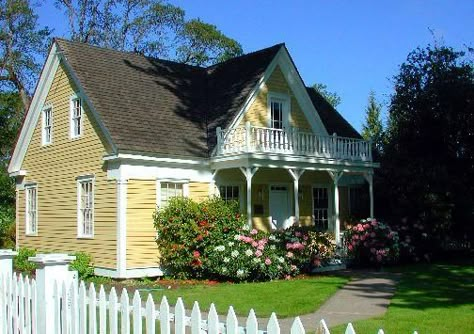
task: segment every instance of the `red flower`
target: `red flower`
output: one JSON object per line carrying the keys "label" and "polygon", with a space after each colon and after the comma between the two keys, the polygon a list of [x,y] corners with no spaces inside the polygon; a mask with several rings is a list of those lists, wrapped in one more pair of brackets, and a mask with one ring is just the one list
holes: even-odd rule
{"label": "red flower", "polygon": [[193,253],[193,257],[195,258],[199,258],[200,256],[200,252],[196,250],[194,250]]}
{"label": "red flower", "polygon": [[196,238],[195,240],[198,241],[202,241],[203,239],[203,235],[201,234],[199,234]]}

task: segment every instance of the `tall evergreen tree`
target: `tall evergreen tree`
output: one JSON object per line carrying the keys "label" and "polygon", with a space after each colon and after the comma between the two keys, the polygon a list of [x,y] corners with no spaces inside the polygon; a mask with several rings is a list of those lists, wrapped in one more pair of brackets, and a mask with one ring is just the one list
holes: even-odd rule
{"label": "tall evergreen tree", "polygon": [[379,157],[383,149],[384,136],[384,132],[383,125],[381,117],[381,104],[376,100],[375,93],[371,90],[368,100],[368,104],[366,108],[365,123],[362,129],[362,137],[366,140],[372,140],[373,146],[373,152]]}

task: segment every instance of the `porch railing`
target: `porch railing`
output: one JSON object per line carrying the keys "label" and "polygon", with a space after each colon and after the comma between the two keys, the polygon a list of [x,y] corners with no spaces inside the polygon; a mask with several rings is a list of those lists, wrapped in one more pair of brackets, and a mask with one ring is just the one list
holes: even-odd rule
{"label": "porch railing", "polygon": [[275,153],[288,154],[335,159],[357,161],[372,161],[372,155],[371,142],[354,138],[341,137],[336,135],[329,136],[317,135],[309,132],[294,128],[286,130],[261,127],[250,125],[250,122],[243,126],[228,130],[223,130],[217,127],[217,155],[223,155],[235,153]]}

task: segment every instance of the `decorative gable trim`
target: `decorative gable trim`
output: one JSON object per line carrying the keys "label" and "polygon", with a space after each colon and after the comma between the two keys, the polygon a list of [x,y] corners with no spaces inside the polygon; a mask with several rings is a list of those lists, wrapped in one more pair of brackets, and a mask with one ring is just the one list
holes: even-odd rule
{"label": "decorative gable trim", "polygon": [[306,88],[285,46],[281,48],[267,68],[255,87],[249,95],[238,114],[230,124],[229,128],[235,128],[240,124],[245,114],[256,99],[277,66],[279,66],[287,82],[311,127],[314,133],[329,135],[324,125],[307,92]]}
{"label": "decorative gable trim", "polygon": [[77,77],[55,41],[51,47],[45,64],[42,71],[34,94],[29,108],[25,118],[14,150],[8,168],[9,175],[13,176],[21,169],[26,153],[41,115],[47,96],[49,92],[56,73],[59,66],[62,61],[67,71],[71,76],[81,96],[88,107],[104,135],[108,143],[115,153],[116,148],[112,141],[110,134],[99,117],[98,114],[90,101],[87,97]]}

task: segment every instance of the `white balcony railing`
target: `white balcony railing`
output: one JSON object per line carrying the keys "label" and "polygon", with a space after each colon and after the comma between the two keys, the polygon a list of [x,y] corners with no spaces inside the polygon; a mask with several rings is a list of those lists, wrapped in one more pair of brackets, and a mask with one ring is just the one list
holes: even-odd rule
{"label": "white balcony railing", "polygon": [[354,138],[340,137],[335,135],[329,136],[318,135],[298,129],[294,128],[287,130],[259,127],[251,125],[247,122],[245,126],[229,130],[223,130],[217,127],[217,146],[216,155],[223,155],[235,153],[276,153],[298,155],[312,157],[356,161],[372,161],[371,142]]}

